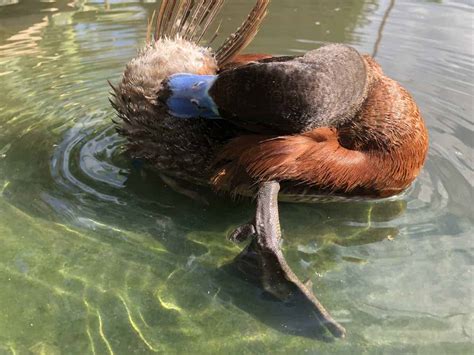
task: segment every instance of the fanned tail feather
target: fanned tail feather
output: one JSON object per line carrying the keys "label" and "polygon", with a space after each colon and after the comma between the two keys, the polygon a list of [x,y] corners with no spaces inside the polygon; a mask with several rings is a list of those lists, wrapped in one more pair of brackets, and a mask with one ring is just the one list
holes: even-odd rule
{"label": "fanned tail feather", "polygon": [[172,38],[179,36],[187,41],[199,42],[202,38],[221,10],[225,0],[163,0],[160,7],[156,21],[152,18],[148,25],[148,32],[147,41],[151,42],[151,33],[153,32],[154,41],[165,37]]}
{"label": "fanned tail feather", "polygon": [[[173,38],[178,37],[193,42],[198,43],[202,40],[220,12],[224,4],[225,0],[163,0],[155,20],[155,12],[148,23],[147,38],[147,43],[164,38]],[[228,63],[246,47],[250,44],[260,28],[267,12],[270,0],[258,0],[247,18],[237,31],[228,37],[217,51],[216,56],[219,66],[223,66]],[[212,40],[216,37],[215,33]]]}
{"label": "fanned tail feather", "polygon": [[228,63],[251,43],[258,32],[266,15],[270,0],[258,0],[256,4],[245,21],[237,30],[237,31],[230,36],[226,40],[216,53],[216,58],[220,67],[221,67]]}

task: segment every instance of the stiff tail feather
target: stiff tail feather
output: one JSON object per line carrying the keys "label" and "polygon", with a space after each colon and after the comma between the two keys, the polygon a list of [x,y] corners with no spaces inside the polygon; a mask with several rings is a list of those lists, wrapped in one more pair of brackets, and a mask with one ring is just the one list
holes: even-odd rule
{"label": "stiff tail feather", "polygon": [[266,16],[270,0],[258,0],[256,4],[243,24],[238,28],[236,32],[229,36],[220,48],[216,51],[216,58],[220,67],[226,65],[251,43],[258,32]]}
{"label": "stiff tail feather", "polygon": [[[186,40],[193,42],[198,43],[202,40],[220,12],[224,4],[225,0],[163,0],[155,21],[155,12],[148,23],[147,34],[147,43],[164,38],[173,38],[178,36]],[[246,47],[251,43],[261,26],[266,15],[270,0],[258,0],[247,18],[239,28],[225,40],[221,46],[216,52],[216,58],[219,66],[221,67],[230,62]],[[218,34],[216,33],[213,38]]]}

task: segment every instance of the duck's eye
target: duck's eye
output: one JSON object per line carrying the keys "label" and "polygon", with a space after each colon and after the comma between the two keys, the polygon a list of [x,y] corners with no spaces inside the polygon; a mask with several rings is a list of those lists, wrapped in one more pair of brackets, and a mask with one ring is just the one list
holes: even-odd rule
{"label": "duck's eye", "polygon": [[199,101],[196,99],[191,99],[190,102],[197,107],[199,107]]}

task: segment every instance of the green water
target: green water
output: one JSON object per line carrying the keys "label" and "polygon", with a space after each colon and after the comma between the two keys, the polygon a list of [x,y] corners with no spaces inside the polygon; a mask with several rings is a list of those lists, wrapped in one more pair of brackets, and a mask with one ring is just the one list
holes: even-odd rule
{"label": "green water", "polygon": [[[268,299],[260,289],[227,266],[241,249],[226,240],[226,233],[252,216],[253,204],[246,201],[234,202],[208,193],[209,207],[185,198],[161,183],[157,177],[135,171],[122,152],[123,141],[115,133],[110,122],[114,116],[107,100],[107,79],[117,82],[125,64],[144,42],[146,19],[156,6],[155,2],[32,0],[0,0],[0,55],[0,354],[267,353],[299,353],[468,354],[473,346],[473,154],[473,3],[469,0],[430,1],[386,0],[274,0],[267,23],[249,50],[277,54],[299,54],[331,41],[347,42],[364,52],[374,53],[389,75],[404,84],[416,97],[430,130],[431,146],[427,165],[412,188],[392,201],[281,205],[286,257],[301,279],[312,279],[315,293],[349,332],[346,340],[333,342],[318,338],[299,311]],[[236,26],[253,1],[233,0],[226,6],[221,33]]]}

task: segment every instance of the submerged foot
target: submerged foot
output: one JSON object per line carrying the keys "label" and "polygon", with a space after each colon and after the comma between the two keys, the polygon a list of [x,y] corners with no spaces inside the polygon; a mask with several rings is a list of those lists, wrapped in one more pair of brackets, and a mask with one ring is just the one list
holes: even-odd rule
{"label": "submerged foot", "polygon": [[266,291],[281,300],[285,301],[291,298],[305,304],[316,313],[320,322],[336,337],[343,338],[346,333],[345,329],[335,321],[317,299],[311,290],[310,283],[303,284],[291,269],[287,263],[280,247],[281,236],[278,207],[278,195],[280,187],[278,182],[267,182],[261,184],[257,198],[257,208],[255,220],[236,229],[230,236],[231,241],[242,242],[253,236],[254,238],[243,254],[251,254],[257,258],[260,269],[261,284]]}

